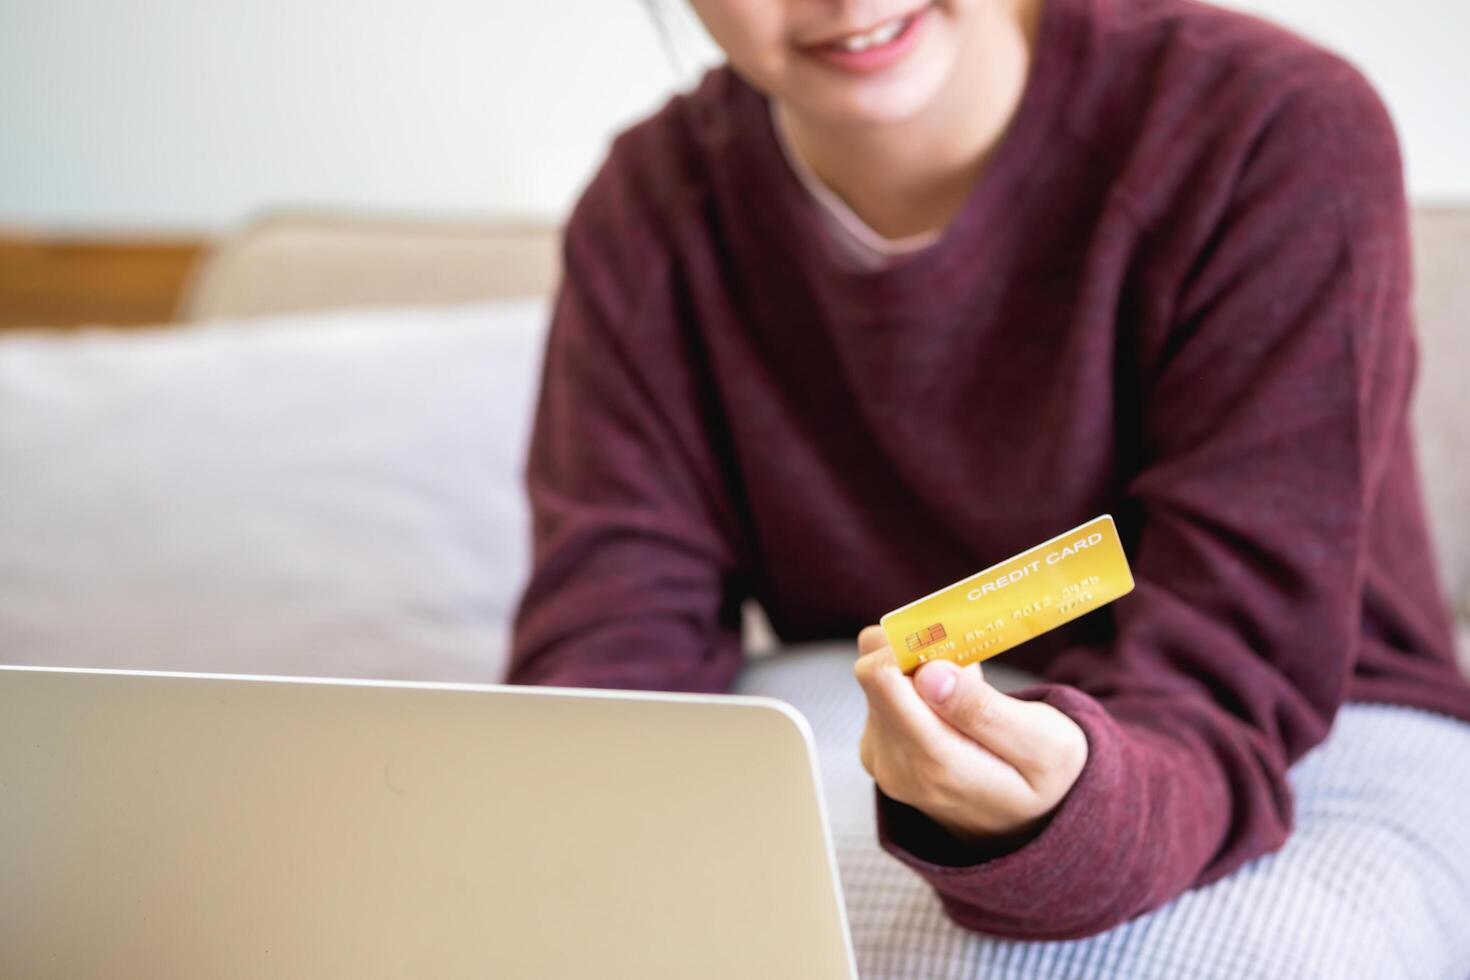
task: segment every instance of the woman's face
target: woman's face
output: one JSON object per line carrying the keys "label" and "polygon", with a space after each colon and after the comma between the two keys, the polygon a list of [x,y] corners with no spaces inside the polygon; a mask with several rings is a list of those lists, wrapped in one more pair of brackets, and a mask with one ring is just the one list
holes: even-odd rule
{"label": "woman's face", "polygon": [[972,35],[979,7],[994,0],[690,0],[695,11],[736,69],[752,84],[796,110],[833,125],[892,122],[915,117],[939,97]]}

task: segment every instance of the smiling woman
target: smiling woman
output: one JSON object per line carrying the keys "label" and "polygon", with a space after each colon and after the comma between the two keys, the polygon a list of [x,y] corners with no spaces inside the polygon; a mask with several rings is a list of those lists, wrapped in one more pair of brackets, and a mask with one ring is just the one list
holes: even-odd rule
{"label": "smiling woman", "polygon": [[802,163],[869,228],[890,240],[939,231],[952,219],[1020,105],[1042,9],[1039,0],[948,0],[917,5],[911,0],[888,3],[792,5],[694,0],[693,6],[734,67],[757,88],[770,94],[780,134]]}
{"label": "smiling woman", "polygon": [[[536,562],[517,614],[512,677],[528,683],[727,691],[743,669],[737,610],[755,597],[785,643],[847,637],[868,717],[857,752],[876,785],[877,831],[886,850],[924,876],[955,923],[990,937],[977,956],[986,967],[1023,955],[1037,977],[1082,949],[1068,976],[1177,977],[1179,949],[1199,951],[1189,973],[1248,978],[1338,962],[1343,936],[1374,937],[1380,916],[1311,898],[1355,880],[1351,862],[1322,871],[1282,850],[1298,824],[1292,768],[1339,727],[1365,724],[1353,701],[1397,705],[1406,731],[1427,718],[1442,763],[1470,752],[1470,688],[1458,674],[1425,520],[1408,412],[1416,361],[1407,212],[1396,133],[1378,94],[1351,63],[1277,26],[1193,0],[849,0],[690,0],[729,63],[619,137],[573,213],[526,476],[536,527]],[[882,614],[1105,512],[1113,515],[1136,582],[1133,592],[1005,655],[1044,681],[1014,694],[939,659],[905,676],[876,622]],[[1385,821],[1414,814],[1448,885],[1422,916],[1470,918],[1470,839],[1382,794]],[[1470,935],[1440,929],[1428,959],[1409,964],[1391,941],[1354,950],[1362,975],[1462,976],[1470,966]],[[1157,932],[1169,955],[1116,957],[1119,928],[1227,879],[1229,900],[1201,899]],[[1290,940],[1226,928],[1239,907],[1303,908]],[[1406,868],[1403,892],[1423,895],[1429,883]]]}

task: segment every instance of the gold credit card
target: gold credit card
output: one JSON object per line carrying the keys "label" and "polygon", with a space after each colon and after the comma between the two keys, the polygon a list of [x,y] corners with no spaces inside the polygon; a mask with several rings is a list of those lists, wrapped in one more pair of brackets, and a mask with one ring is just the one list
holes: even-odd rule
{"label": "gold credit card", "polygon": [[1077,618],[1129,593],[1135,585],[1112,516],[1103,515],[1018,555],[887,613],[879,621],[905,675],[932,659],[947,659],[962,665],[985,660]]}

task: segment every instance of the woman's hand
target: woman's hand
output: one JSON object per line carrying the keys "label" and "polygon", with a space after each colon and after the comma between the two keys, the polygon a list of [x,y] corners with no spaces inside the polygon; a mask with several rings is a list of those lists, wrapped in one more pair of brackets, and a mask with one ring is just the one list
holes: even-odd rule
{"label": "woman's hand", "polygon": [[978,663],[962,668],[944,659],[927,662],[910,678],[903,675],[879,625],[865,627],[858,638],[860,656],[853,669],[868,698],[868,716],[859,751],[863,765],[888,797],[916,807],[960,840],[1027,834],[1061,802],[1082,771],[1088,755],[1087,737],[1069,716],[1045,703],[1017,700],[986,683]]}

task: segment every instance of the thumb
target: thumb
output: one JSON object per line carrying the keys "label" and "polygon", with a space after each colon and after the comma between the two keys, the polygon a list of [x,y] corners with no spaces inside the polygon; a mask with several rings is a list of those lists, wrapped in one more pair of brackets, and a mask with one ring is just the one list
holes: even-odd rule
{"label": "thumb", "polygon": [[923,664],[914,676],[914,685],[923,700],[950,725],[1008,761],[1025,752],[1025,742],[1033,721],[1024,715],[1028,704],[1002,693],[986,681],[978,663],[962,668],[950,661],[936,660]]}

